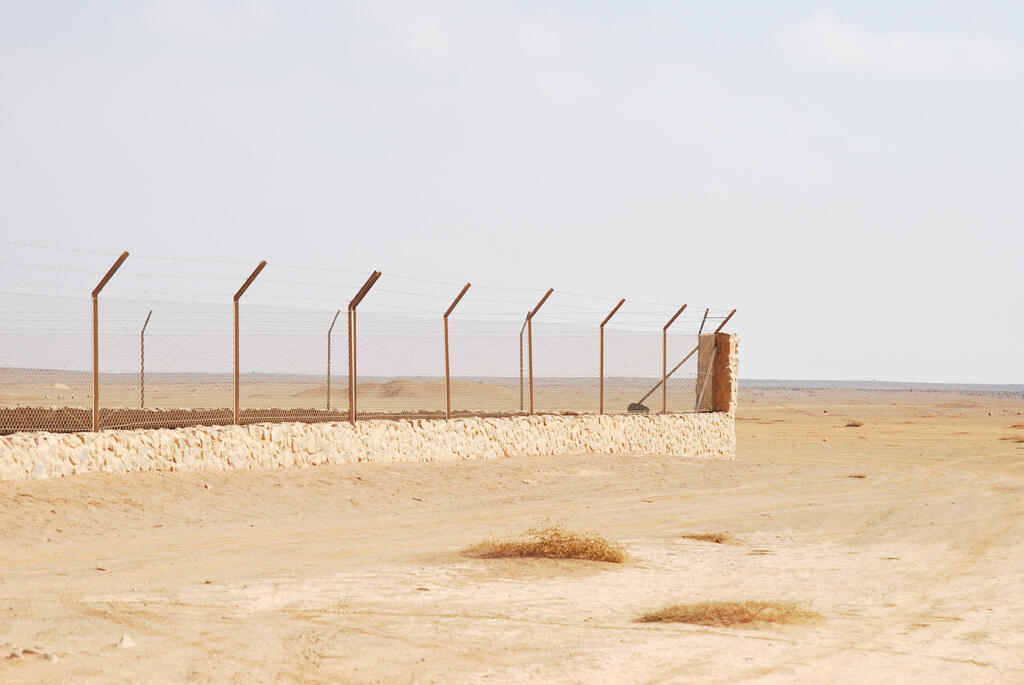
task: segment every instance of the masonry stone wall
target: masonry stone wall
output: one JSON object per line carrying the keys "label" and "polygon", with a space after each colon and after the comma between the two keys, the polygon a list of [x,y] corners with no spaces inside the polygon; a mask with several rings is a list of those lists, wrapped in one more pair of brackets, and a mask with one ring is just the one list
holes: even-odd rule
{"label": "masonry stone wall", "polygon": [[446,420],[370,421],[311,424],[298,423],[111,431],[61,434],[29,432],[0,436],[0,480],[45,478],[92,472],[186,471],[284,468],[366,461],[445,461],[545,455],[593,453],[671,455],[722,460],[735,458],[735,427],[731,413],[706,413],[702,414],[537,416],[506,418],[471,418]]}
{"label": "masonry stone wall", "polygon": [[724,412],[735,414],[738,395],[738,352],[739,336],[731,333],[720,332],[714,333],[702,334],[699,339],[698,353],[697,392],[699,411]]}
{"label": "masonry stone wall", "polygon": [[739,335],[720,332],[715,335],[715,348],[714,367],[712,373],[712,386],[711,390],[712,402],[711,410],[717,412],[724,412],[734,415],[737,407],[739,386],[738,377],[738,367],[739,359],[738,355]]}

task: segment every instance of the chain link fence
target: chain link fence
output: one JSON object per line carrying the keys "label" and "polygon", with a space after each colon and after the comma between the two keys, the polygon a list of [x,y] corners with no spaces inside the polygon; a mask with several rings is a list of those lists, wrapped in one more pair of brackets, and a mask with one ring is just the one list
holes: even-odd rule
{"label": "chain link fence", "polygon": [[[452,301],[450,284],[442,284],[445,294],[429,294],[430,281],[416,279],[417,291],[379,289],[361,309],[336,296],[318,300],[328,306],[297,307],[264,304],[278,288],[292,285],[304,290],[315,283],[268,278],[251,304],[244,296],[235,305],[229,297],[213,302],[174,297],[175,290],[157,293],[167,299],[133,298],[130,291],[97,298],[0,291],[0,434],[24,431],[76,432],[97,429],[159,428],[263,422],[332,422],[373,418],[432,418],[555,413],[695,412],[711,410],[709,378],[714,352],[711,333],[729,314],[691,308],[665,328],[673,309],[625,308],[601,327],[608,310],[553,300],[538,307],[532,290],[501,312],[485,311],[510,300],[464,287],[465,302],[448,308],[447,326],[442,312]],[[436,299],[436,314],[386,301],[387,295]],[[344,284],[350,295],[359,284]],[[293,295],[287,300],[317,300]],[[352,367],[357,381],[349,387]],[[96,305],[95,346],[93,314]]]}

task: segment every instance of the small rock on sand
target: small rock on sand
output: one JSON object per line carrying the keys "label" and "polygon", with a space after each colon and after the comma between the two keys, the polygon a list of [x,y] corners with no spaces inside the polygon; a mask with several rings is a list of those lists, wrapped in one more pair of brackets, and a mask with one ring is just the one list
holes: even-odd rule
{"label": "small rock on sand", "polygon": [[115,647],[119,648],[134,648],[136,644],[129,635],[123,634],[120,640]]}
{"label": "small rock on sand", "polygon": [[45,653],[41,656],[46,660],[52,662],[58,661],[58,656],[53,653]]}

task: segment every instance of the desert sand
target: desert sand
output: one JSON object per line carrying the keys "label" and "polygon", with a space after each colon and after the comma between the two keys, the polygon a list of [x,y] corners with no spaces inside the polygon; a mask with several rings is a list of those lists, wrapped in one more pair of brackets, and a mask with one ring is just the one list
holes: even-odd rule
{"label": "desert sand", "polygon": [[[737,462],[712,462],[664,457],[588,455],[436,464],[360,464],[269,472],[100,474],[52,480],[0,483],[0,658],[0,682],[574,683],[757,682],[1024,682],[1024,398],[1010,396],[920,392],[757,390],[740,395]],[[551,524],[598,533],[625,546],[627,562],[473,558],[464,551],[475,543]],[[706,600],[794,601],[823,616],[817,624],[723,628],[636,622],[639,615],[671,604]],[[685,533],[730,532],[723,544],[684,538]]]}

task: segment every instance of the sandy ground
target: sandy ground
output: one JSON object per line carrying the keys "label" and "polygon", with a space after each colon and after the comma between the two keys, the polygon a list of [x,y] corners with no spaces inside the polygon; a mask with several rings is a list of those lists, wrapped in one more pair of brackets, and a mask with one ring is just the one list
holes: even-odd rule
{"label": "sandy ground", "polygon": [[[448,464],[363,464],[272,472],[93,475],[56,480],[0,483],[0,657],[16,651],[22,658],[0,659],[0,682],[600,683],[731,682],[1024,682],[1024,399],[917,392],[758,391],[741,397],[738,461],[724,464],[660,457],[572,456]],[[596,531],[627,546],[627,563],[472,559],[462,553],[470,544],[549,523]],[[637,615],[665,604],[705,600],[796,600],[825,616],[823,622],[802,626],[734,628],[638,624]],[[682,533],[723,531],[736,537],[727,545],[687,540]],[[136,646],[115,647],[126,634]]]}

